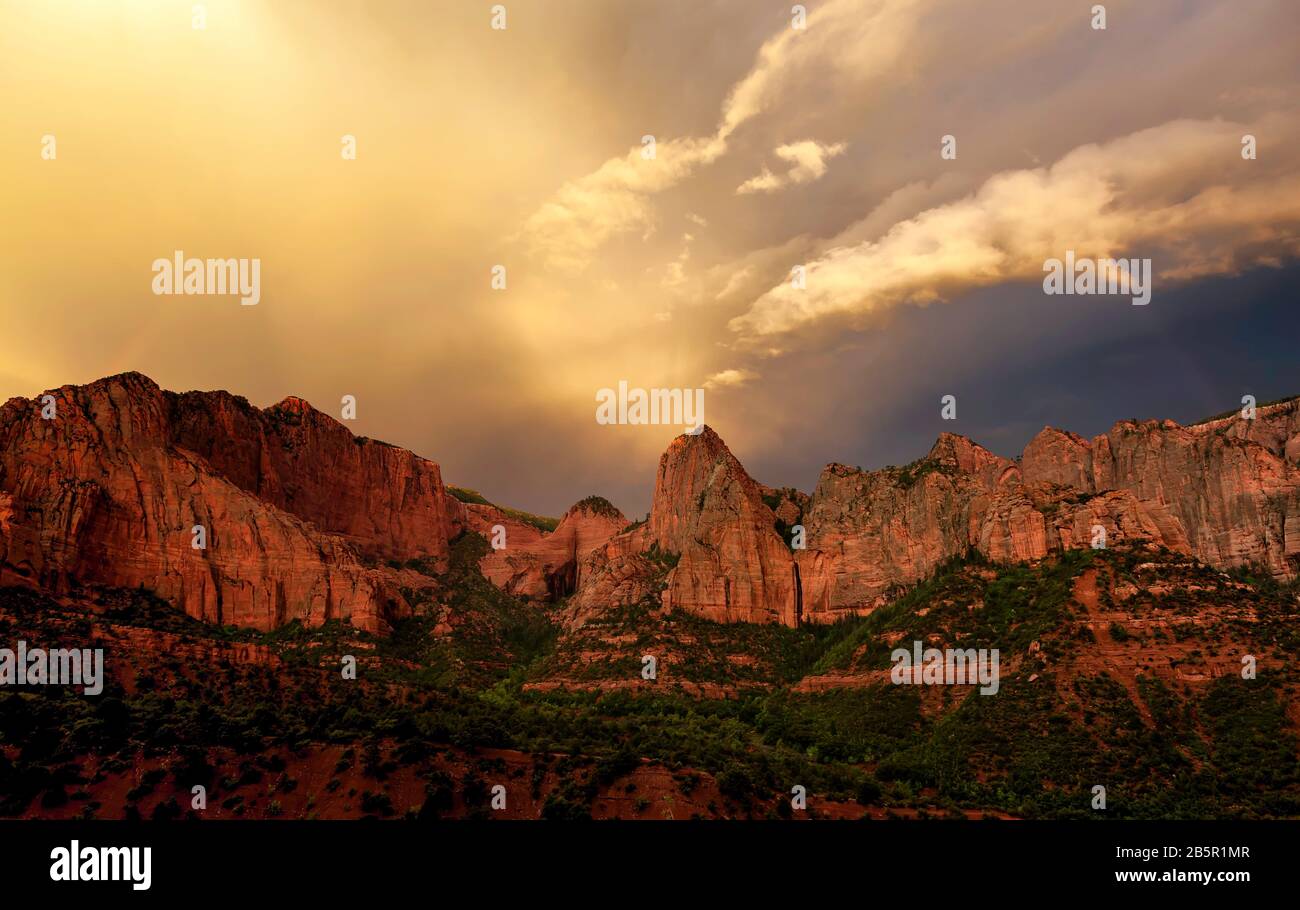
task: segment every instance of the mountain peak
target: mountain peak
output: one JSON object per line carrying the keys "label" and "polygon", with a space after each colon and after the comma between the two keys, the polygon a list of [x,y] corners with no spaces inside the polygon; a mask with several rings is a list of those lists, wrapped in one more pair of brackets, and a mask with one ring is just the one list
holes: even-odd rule
{"label": "mountain peak", "polygon": [[991,466],[994,466],[1006,461],[965,436],[945,431],[940,434],[927,456],[927,459],[938,461],[956,468],[965,474],[976,474]]}
{"label": "mountain peak", "polygon": [[574,516],[583,515],[599,516],[609,518],[617,521],[626,522],[626,518],[621,511],[605,498],[594,494],[583,498],[571,506],[562,517],[562,521]]}
{"label": "mountain peak", "polygon": [[317,410],[310,402],[303,398],[291,395],[285,397],[275,404],[271,406],[272,408],[299,412],[299,413]]}
{"label": "mountain peak", "polygon": [[669,450],[676,448],[704,448],[711,451],[729,452],[727,445],[712,427],[706,424],[695,432],[687,431],[675,437],[669,445]]}

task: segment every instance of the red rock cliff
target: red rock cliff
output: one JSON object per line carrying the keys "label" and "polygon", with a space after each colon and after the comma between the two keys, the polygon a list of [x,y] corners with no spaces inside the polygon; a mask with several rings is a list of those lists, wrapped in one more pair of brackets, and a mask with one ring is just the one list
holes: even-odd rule
{"label": "red rock cliff", "polygon": [[[1252,421],[1233,416],[1186,428],[1169,421],[1124,421],[1092,440],[1048,427],[1033,439],[1018,462],[997,456],[963,437],[943,433],[927,457],[905,467],[866,471],[835,464],[826,467],[811,497],[757,486],[713,432],[676,439],[661,459],[650,523],[615,538],[591,555],[584,580],[572,602],[574,622],[608,605],[642,599],[649,591],[655,564],[644,555],[652,547],[681,557],[667,579],[662,602],[722,621],[831,621],[845,614],[867,612],[928,575],[945,560],[977,551],[996,561],[1035,559],[1062,548],[1091,546],[1103,531],[1106,543],[1139,541],[1189,554],[1221,568],[1255,561],[1279,577],[1294,577],[1300,567],[1300,400],[1260,408]],[[792,551],[775,530],[798,522],[805,528],[806,549]]]}
{"label": "red rock cliff", "polygon": [[[295,398],[262,412],[228,393],[168,393],[140,374],[122,374],[85,386],[56,389],[56,419],[42,419],[40,401],[13,399],[0,408],[0,583],[23,582],[62,592],[80,583],[149,588],[199,620],[270,629],[297,618],[312,627],[335,617],[376,632],[407,607],[384,570],[365,567],[358,555],[445,558],[452,521],[437,466],[397,448],[354,438],[345,428]],[[207,548],[194,549],[192,527],[204,527]]]}
{"label": "red rock cliff", "polygon": [[347,537],[362,554],[387,559],[402,559],[428,555],[445,561],[453,531],[453,501],[444,488],[438,465],[399,447],[359,437],[300,398],[290,397],[262,411],[225,392],[191,392],[180,395],[167,394],[169,441],[174,445],[204,457],[217,473],[266,502],[312,523],[319,529]]}
{"label": "red rock cliff", "polygon": [[582,568],[588,555],[628,525],[627,519],[608,502],[598,497],[590,497],[570,507],[553,532],[545,532],[530,524],[516,519],[494,506],[471,504],[464,505],[466,527],[493,541],[493,527],[500,525],[505,531],[503,548],[490,550],[480,561],[480,569],[486,577],[509,594],[537,599],[556,599],[572,594],[583,580]]}
{"label": "red rock cliff", "polygon": [[946,559],[976,550],[995,560],[1032,559],[1062,548],[1090,546],[1100,527],[1107,543],[1139,541],[1189,554],[1219,568],[1257,562],[1279,577],[1294,577],[1300,563],[1300,402],[1293,401],[1260,409],[1254,421],[1232,417],[1185,428],[1171,421],[1122,421],[1094,440],[1047,427],[1029,442],[1018,464],[990,454],[964,438],[944,434],[928,457],[907,468],[865,472],[833,465],[824,471],[807,514],[809,549],[797,555],[803,569],[806,612],[812,620],[873,609],[901,587],[919,581]]}
{"label": "red rock cliff", "polygon": [[665,558],[677,560],[666,577],[661,597],[664,608],[679,608],[716,621],[778,622],[794,626],[799,610],[796,568],[790,549],[775,532],[776,517],[763,500],[763,492],[710,427],[695,435],[685,434],[675,439],[661,458],[649,521],[594,550],[584,566],[583,583],[572,603],[575,622],[612,602],[631,602],[652,593],[647,578]]}

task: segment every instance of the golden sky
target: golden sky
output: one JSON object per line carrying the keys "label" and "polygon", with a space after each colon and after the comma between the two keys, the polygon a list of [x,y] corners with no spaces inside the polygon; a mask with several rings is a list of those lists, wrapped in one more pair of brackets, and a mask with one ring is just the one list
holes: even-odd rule
{"label": "golden sky", "polygon": [[[706,416],[745,461],[789,465],[799,476],[763,478],[810,488],[819,464],[842,457],[856,430],[835,415],[872,394],[898,398],[905,378],[875,355],[917,305],[979,306],[979,293],[1037,284],[1043,259],[1076,248],[1082,256],[1152,256],[1160,289],[1293,261],[1300,213],[1295,3],[1290,0],[1123,0],[1107,3],[1107,29],[1092,29],[1088,4],[1072,0],[825,0],[809,3],[806,29],[791,28],[790,4],[756,0],[512,0],[504,31],[491,28],[491,3],[466,0],[211,0],[198,30],[190,1],[0,0],[0,167],[6,216],[0,222],[0,399],[135,368],[172,390],[226,388],[264,406],[294,393],[335,414],[342,395],[358,397],[356,432],[407,446],[442,463],[448,481],[481,488],[492,499],[554,514],[587,492],[603,492],[629,512],[642,512],[658,454],[678,429],[597,426],[594,393],[604,386],[707,388]],[[260,257],[262,302],[151,294],[151,262],[180,248],[193,257]],[[793,264],[808,268],[809,290],[795,294],[787,279]],[[1240,157],[1243,134],[1257,135],[1258,159]],[[970,350],[940,353],[979,374]],[[957,159],[940,159],[941,136],[956,136]],[[507,289],[490,288],[492,266],[506,266]],[[343,135],[356,136],[357,160],[340,157]],[[55,136],[57,158],[41,158],[43,136]],[[642,157],[644,135],[656,137],[655,159]]]}

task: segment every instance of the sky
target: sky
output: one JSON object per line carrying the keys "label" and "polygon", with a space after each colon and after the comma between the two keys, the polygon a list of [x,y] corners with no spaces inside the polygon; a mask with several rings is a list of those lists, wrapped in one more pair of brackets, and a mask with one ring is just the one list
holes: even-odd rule
{"label": "sky", "polygon": [[[797,24],[790,2],[736,0],[508,0],[502,25],[492,3],[464,0],[209,0],[197,29],[192,1],[0,0],[0,394],[0,400],[137,369],[171,390],[227,389],[263,407],[293,394],[338,417],[342,395],[356,396],[355,432],[405,446],[442,464],[444,478],[502,503],[553,516],[590,492],[605,495],[632,517],[648,510],[658,456],[682,427],[602,425],[594,417],[600,388],[705,388],[705,417],[759,481],[811,490],[824,464],[897,465],[923,455],[941,431],[959,432],[1009,457],[1046,424],[1094,435],[1124,417],[1196,418],[1300,391],[1299,322],[1294,289],[1300,276],[1300,11],[1292,0],[1111,0],[1100,29],[1091,2],[1050,0],[819,0]],[[152,263],[179,250],[197,258],[259,258],[261,302],[243,307],[235,296],[154,295]],[[1076,255],[1152,260],[1152,300],[1044,294],[1044,261]],[[941,419],[942,396],[956,397],[956,420]],[[344,136],[355,137],[355,159],[341,155]]]}

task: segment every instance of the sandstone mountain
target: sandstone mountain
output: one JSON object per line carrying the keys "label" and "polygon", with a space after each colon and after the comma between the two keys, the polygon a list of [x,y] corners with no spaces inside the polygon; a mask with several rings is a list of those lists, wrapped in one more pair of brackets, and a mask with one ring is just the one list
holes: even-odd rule
{"label": "sandstone mountain", "polygon": [[[1251,421],[1234,414],[1186,427],[1167,421],[1122,421],[1094,440],[1046,427],[1015,461],[998,456],[963,437],[944,432],[925,457],[907,466],[870,471],[828,464],[811,494],[757,484],[711,428],[675,439],[660,460],[650,515],[635,525],[599,496],[582,501],[554,525],[480,501],[462,501],[445,487],[437,464],[403,449],[353,435],[343,425],[294,397],[262,410],[227,392],[169,393],[138,373],[53,390],[56,419],[43,419],[39,400],[13,399],[0,408],[0,580],[67,594],[82,585],[148,589],[199,620],[269,630],[295,620],[314,627],[334,618],[377,632],[430,598],[419,591],[446,569],[451,541],[467,531],[489,538],[501,527],[506,545],[480,556],[478,570],[508,596],[563,602],[561,621],[572,630],[605,611],[643,602],[721,622],[800,624],[871,612],[951,558],[977,553],[995,561],[1031,560],[1095,543],[1142,543],[1184,554],[1220,568],[1254,563],[1281,580],[1300,569],[1300,399],[1261,407]],[[206,547],[194,548],[194,528],[203,528]]]}
{"label": "sandstone mountain", "polygon": [[[13,399],[0,408],[0,584],[22,584],[64,594],[84,585],[148,589],[196,618],[209,622],[270,630],[296,619],[311,627],[339,618],[367,631],[379,631],[410,609],[401,591],[425,579],[396,567],[415,559],[436,573],[446,569],[450,541],[465,530],[489,535],[497,523],[508,529],[508,550],[488,552],[479,567],[507,593],[536,598],[562,597],[576,589],[581,559],[628,523],[617,509],[595,496],[575,505],[550,534],[494,506],[462,503],[446,490],[437,464],[396,446],[355,436],[342,424],[293,396],[263,410],[225,391],[169,393],[141,374],[129,373],[52,391],[54,418],[43,418],[43,400]],[[195,548],[195,527],[202,528],[204,547]]]}
{"label": "sandstone mountain", "polygon": [[601,497],[591,496],[569,508],[553,531],[547,532],[491,504],[464,503],[462,523],[467,530],[478,533],[491,540],[498,526],[504,531],[502,548],[490,550],[479,563],[480,569],[487,578],[508,594],[535,599],[556,599],[568,596],[586,579],[579,572],[589,554],[629,524],[622,513]]}
{"label": "sandstone mountain", "polygon": [[[451,512],[437,465],[395,447],[356,438],[336,422],[294,398],[262,411],[225,392],[173,394],[140,374],[130,373],[53,391],[55,416],[44,420],[40,402],[14,398],[0,409],[0,581],[25,583],[61,593],[88,584],[149,589],[197,619],[267,630],[296,619],[311,627],[338,618],[368,630],[378,630],[407,607],[389,573],[366,565],[364,558],[404,555],[446,559]],[[194,528],[201,528],[204,546],[198,547]]]}
{"label": "sandstone mountain", "polygon": [[[593,551],[581,573],[585,580],[570,603],[569,625],[580,625],[602,608],[650,597],[710,619],[795,624],[869,612],[929,575],[947,559],[976,552],[996,561],[1031,560],[1071,548],[1136,541],[1193,556],[1218,568],[1258,563],[1276,578],[1294,578],[1300,566],[1300,399],[1259,408],[1254,420],[1231,415],[1185,428],[1171,421],[1123,421],[1093,440],[1046,427],[1015,461],[995,455],[963,437],[944,432],[926,457],[905,467],[867,471],[838,464],[828,464],[811,496],[756,485],[713,430],[677,438],[661,459],[649,521]],[[645,556],[656,549],[677,560],[657,592],[654,566]],[[792,548],[794,525],[804,529],[805,549]]]}
{"label": "sandstone mountain", "polygon": [[660,460],[652,508],[648,520],[593,551],[580,572],[584,580],[571,603],[569,625],[576,625],[611,604],[636,602],[651,592],[657,563],[665,557],[674,562],[661,597],[664,607],[677,607],[715,621],[779,622],[788,625],[798,624],[800,588],[797,566],[790,549],[775,531],[773,511],[764,503],[761,487],[748,475],[713,429],[706,427],[697,435],[683,434],[671,444]]}

